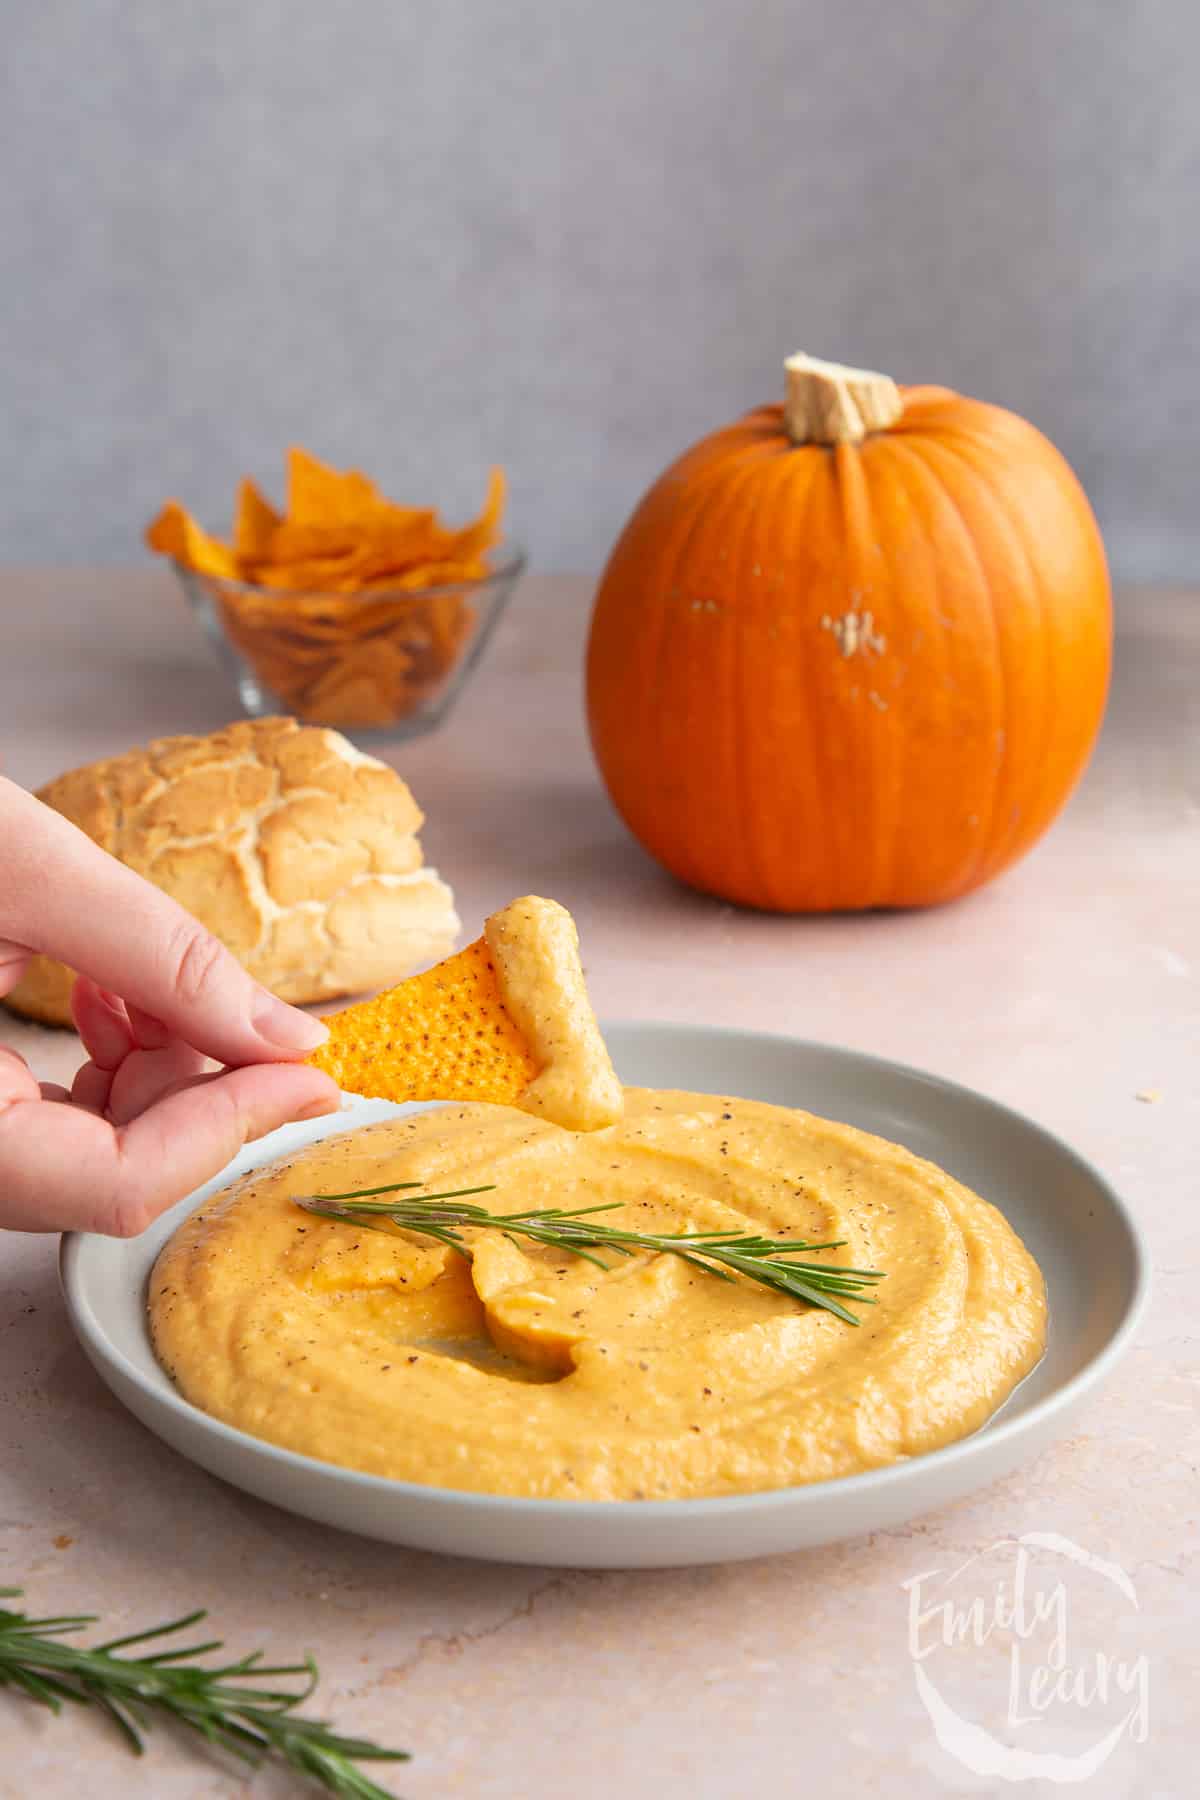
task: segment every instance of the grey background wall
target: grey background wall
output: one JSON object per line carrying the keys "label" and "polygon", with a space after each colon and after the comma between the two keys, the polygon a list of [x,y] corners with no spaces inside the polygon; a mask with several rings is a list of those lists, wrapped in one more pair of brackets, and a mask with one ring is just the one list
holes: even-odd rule
{"label": "grey background wall", "polygon": [[277,485],[283,445],[298,439],[334,461],[365,465],[401,497],[441,501],[453,515],[477,505],[489,461],[504,460],[513,478],[513,520],[543,568],[595,568],[642,486],[691,438],[779,391],[779,359],[796,347],[961,387],[1029,414],[1074,460],[1099,510],[1117,570],[1128,577],[1195,577],[1200,568],[1200,127],[1197,0],[341,0],[7,0],[0,75],[0,555],[7,560],[122,561],[139,556],[139,528],[170,492],[219,525],[242,469]]}

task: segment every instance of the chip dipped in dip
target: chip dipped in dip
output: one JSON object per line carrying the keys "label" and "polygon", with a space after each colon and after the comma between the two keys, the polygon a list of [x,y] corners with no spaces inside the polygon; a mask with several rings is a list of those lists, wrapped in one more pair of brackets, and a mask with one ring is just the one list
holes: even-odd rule
{"label": "chip dipped in dip", "polygon": [[327,1016],[330,1038],[307,1058],[353,1093],[399,1101],[454,1098],[510,1103],[576,1132],[612,1125],[622,1112],[623,1095],[587,994],[574,920],[564,906],[537,896],[524,896],[488,918],[482,936],[458,954],[369,1001]]}
{"label": "chip dipped in dip", "polygon": [[[187,1399],[234,1426],[295,1451],[380,1476],[511,1496],[629,1500],[745,1493],[853,1474],[942,1446],[980,1427],[1042,1355],[1047,1310],[1039,1268],[999,1212],[937,1168],[888,1141],[805,1113],[752,1101],[627,1088],[621,1119],[581,1135],[504,1105],[455,1105],[337,1136],[251,1175],[204,1204],[167,1243],[150,1280],[150,1321],[157,1354]],[[469,1261],[439,1242],[306,1215],[293,1198],[389,1184],[415,1181],[434,1191],[496,1184],[482,1199],[492,1211],[621,1203],[604,1218],[645,1231],[726,1230],[846,1242],[829,1260],[886,1272],[858,1326],[747,1281],[725,1282],[671,1254],[636,1254],[603,1270],[577,1254],[514,1241],[495,1230],[468,1230]]]}

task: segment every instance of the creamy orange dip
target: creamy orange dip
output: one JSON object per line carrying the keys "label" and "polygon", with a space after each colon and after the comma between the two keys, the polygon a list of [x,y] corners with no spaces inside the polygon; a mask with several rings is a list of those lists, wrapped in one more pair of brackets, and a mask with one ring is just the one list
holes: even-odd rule
{"label": "creamy orange dip", "polygon": [[[793,1110],[742,1100],[630,1088],[620,1122],[579,1136],[506,1107],[448,1106],[336,1137],[250,1176],[203,1205],[171,1239],[154,1268],[148,1304],[156,1352],[188,1400],[243,1430],[307,1455],[386,1477],[499,1494],[558,1498],[645,1499],[743,1493],[852,1474],[947,1444],[980,1426],[1042,1355],[1047,1308],[1039,1269],[1000,1213],[936,1167],[879,1138]],[[636,1255],[603,1272],[581,1258],[510,1241],[496,1231],[470,1232],[471,1262],[433,1243],[305,1215],[288,1197],[378,1185],[416,1179],[434,1191],[496,1182],[479,1200],[497,1211],[619,1200],[622,1210],[603,1217],[647,1230],[736,1229],[847,1241],[829,1260],[887,1272],[858,1328],[750,1283],[726,1284],[670,1255]]]}

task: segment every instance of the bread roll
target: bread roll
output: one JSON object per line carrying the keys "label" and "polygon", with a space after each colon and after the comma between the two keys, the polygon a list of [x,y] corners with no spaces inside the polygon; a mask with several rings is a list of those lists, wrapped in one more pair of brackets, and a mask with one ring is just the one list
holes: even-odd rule
{"label": "bread roll", "polygon": [[[417,833],[423,817],[404,781],[389,767],[363,754],[332,728],[302,728],[290,717],[238,722],[206,737],[169,737],[63,775],[39,791],[39,798],[85,831],[95,842],[175,898],[220,938],[263,985],[294,1004],[323,1000],[389,984],[451,951],[460,928],[450,889],[424,861]],[[44,1023],[70,1025],[69,996],[74,974],[62,965],[39,955],[5,1001],[13,1010]]]}

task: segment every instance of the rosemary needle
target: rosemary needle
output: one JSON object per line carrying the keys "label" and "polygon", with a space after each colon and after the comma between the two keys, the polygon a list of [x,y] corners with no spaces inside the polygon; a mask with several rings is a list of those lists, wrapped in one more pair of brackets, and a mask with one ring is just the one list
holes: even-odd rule
{"label": "rosemary needle", "polygon": [[[884,1278],[882,1271],[856,1269],[796,1258],[843,1248],[844,1240],[812,1242],[725,1231],[698,1231],[663,1234],[629,1230],[598,1221],[594,1215],[619,1209],[619,1201],[572,1209],[549,1208],[500,1213],[470,1203],[469,1196],[494,1190],[494,1183],[440,1194],[413,1194],[421,1182],[401,1182],[335,1194],[296,1197],[296,1203],[311,1214],[383,1231],[393,1227],[436,1239],[468,1258],[471,1252],[461,1234],[463,1228],[491,1228],[578,1255],[605,1269],[611,1266],[595,1253],[600,1248],[625,1256],[639,1250],[672,1254],[728,1282],[739,1276],[832,1313],[852,1326],[860,1323],[842,1302],[875,1304],[873,1297],[861,1291]],[[406,1196],[382,1202],[374,1197],[385,1193]]]}
{"label": "rosemary needle", "polygon": [[[107,1714],[136,1754],[144,1753],[143,1733],[156,1718],[169,1718],[253,1766],[272,1756],[339,1800],[393,1800],[393,1796],[354,1766],[357,1762],[406,1761],[409,1753],[384,1749],[369,1741],[340,1735],[327,1722],[297,1712],[317,1685],[318,1671],[311,1655],[294,1664],[269,1666],[258,1651],[229,1663],[200,1663],[195,1659],[223,1649],[220,1640],[121,1654],[199,1625],[206,1615],[203,1610],[87,1649],[60,1641],[96,1621],[87,1615],[34,1618],[0,1605],[0,1687],[12,1687],[59,1713],[65,1701],[95,1706]],[[19,1597],[21,1589],[0,1588],[0,1599]]]}

